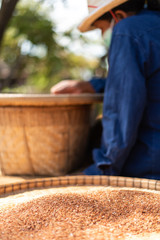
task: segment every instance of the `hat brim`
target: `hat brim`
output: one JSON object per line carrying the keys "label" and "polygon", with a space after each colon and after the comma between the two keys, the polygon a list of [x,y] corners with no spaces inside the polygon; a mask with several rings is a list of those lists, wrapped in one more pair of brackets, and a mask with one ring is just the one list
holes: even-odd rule
{"label": "hat brim", "polygon": [[91,30],[95,29],[95,27],[91,25],[99,18],[99,17],[108,12],[114,8],[124,3],[125,2],[129,1],[127,0],[111,0],[109,3],[101,5],[101,6],[97,8],[90,14],[86,17],[78,27],[78,29],[82,32],[90,31]]}

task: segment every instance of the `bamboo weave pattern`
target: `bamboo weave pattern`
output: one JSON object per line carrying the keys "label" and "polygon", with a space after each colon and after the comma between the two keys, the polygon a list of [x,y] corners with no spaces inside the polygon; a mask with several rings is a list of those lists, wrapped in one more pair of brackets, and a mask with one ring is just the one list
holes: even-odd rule
{"label": "bamboo weave pattern", "polygon": [[122,177],[106,176],[67,176],[65,177],[43,178],[32,180],[30,180],[23,182],[11,184],[6,184],[0,185],[0,196],[2,196],[5,194],[9,194],[20,191],[30,190],[42,188],[72,186],[102,186],[121,187],[138,188],[150,190],[160,191],[160,181],[156,180],[143,179],[133,178]]}

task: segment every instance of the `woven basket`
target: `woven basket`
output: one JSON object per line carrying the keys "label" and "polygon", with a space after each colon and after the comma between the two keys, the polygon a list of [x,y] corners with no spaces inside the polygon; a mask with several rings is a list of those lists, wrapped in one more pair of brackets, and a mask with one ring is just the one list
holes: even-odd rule
{"label": "woven basket", "polygon": [[49,95],[15,95],[1,94],[0,99],[0,167],[3,175],[26,175],[57,176],[64,175],[76,167],[84,157],[89,131],[91,125],[92,105],[102,101],[102,95],[61,95],[57,96]]}

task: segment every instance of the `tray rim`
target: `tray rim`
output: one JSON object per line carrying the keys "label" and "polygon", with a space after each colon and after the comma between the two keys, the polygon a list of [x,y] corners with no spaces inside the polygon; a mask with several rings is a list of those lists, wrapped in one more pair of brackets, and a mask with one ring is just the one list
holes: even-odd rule
{"label": "tray rim", "polygon": [[12,183],[6,184],[0,184],[0,197],[5,197],[5,194],[11,194],[16,193],[23,190],[24,191],[40,189],[45,189],[51,187],[60,187],[81,186],[98,186],[115,187],[136,188],[136,189],[153,190],[159,192],[160,190],[160,180],[156,180],[139,178],[124,177],[110,176],[98,176],[100,175],[95,176],[77,175],[75,176],[50,177],[42,178],[41,177],[28,180],[29,179],[19,182]]}

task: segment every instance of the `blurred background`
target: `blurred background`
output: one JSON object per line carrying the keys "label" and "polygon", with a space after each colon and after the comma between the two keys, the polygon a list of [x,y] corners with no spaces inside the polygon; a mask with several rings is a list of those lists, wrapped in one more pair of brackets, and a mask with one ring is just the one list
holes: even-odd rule
{"label": "blurred background", "polygon": [[3,93],[49,93],[51,86],[64,79],[76,79],[88,81],[93,76],[102,77],[106,75],[105,61],[106,51],[102,41],[100,31],[96,30],[82,34],[77,30],[77,26],[88,13],[86,0],[4,0],[0,0],[0,81],[0,91]]}

